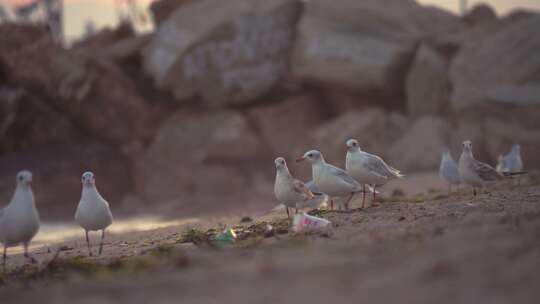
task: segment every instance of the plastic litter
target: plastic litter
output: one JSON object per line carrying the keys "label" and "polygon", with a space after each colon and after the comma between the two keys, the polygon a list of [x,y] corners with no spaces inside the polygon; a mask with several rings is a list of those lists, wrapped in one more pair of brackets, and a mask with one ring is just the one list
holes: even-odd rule
{"label": "plastic litter", "polygon": [[325,219],[309,215],[305,213],[296,214],[293,220],[293,225],[292,227],[293,231],[297,232],[310,229],[318,229],[323,228],[328,226],[332,223]]}
{"label": "plastic litter", "polygon": [[236,235],[236,234],[232,228],[228,228],[222,233],[215,236],[214,239],[215,242],[220,245],[226,245],[233,244],[235,241],[237,236]]}

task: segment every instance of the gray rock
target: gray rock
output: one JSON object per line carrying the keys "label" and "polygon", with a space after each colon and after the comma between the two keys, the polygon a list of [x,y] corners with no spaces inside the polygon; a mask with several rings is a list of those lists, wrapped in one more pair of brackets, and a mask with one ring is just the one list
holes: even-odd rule
{"label": "gray rock", "polygon": [[414,1],[392,0],[378,1],[372,0],[366,1],[344,0],[336,1],[313,0],[306,2],[304,14],[300,21],[292,66],[294,76],[305,81],[333,85],[337,84],[361,91],[376,92],[381,95],[401,95],[405,69],[413,54],[415,44],[423,37],[460,26],[458,18],[435,8],[422,7]]}
{"label": "gray rock", "polygon": [[197,96],[203,97],[201,101],[206,107],[218,107],[226,105],[247,103],[267,92],[287,72],[290,51],[294,36],[296,24],[300,10],[300,2],[295,0],[201,0],[178,8],[159,27],[152,40],[144,52],[144,68],[154,79],[158,87],[172,91],[177,100],[182,100]]}
{"label": "gray rock", "polygon": [[408,114],[414,117],[429,115],[436,115],[440,114],[449,106],[450,84],[448,77],[448,68],[445,59],[429,46],[422,44],[417,51],[415,58],[406,78],[406,87],[407,109]]}

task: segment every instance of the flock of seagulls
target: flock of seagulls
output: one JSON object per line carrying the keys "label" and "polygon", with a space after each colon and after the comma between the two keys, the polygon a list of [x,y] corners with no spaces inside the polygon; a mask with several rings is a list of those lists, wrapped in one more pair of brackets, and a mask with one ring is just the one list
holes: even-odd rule
{"label": "flock of seagulls", "polygon": [[488,164],[475,159],[473,153],[472,142],[468,140],[463,142],[461,155],[457,164],[455,162],[447,149],[443,152],[440,165],[439,172],[440,177],[448,183],[450,192],[452,185],[466,184],[473,188],[473,195],[477,196],[477,188],[482,188],[486,185],[503,179],[526,174],[523,170],[523,162],[521,157],[520,146],[516,144],[513,146],[510,153],[504,156],[500,156],[496,168],[493,167]]}
{"label": "flock of seagulls", "polygon": [[[338,198],[346,198],[340,205],[340,209],[349,210],[349,204],[356,193],[363,193],[362,209],[365,205],[366,192],[373,193],[373,199],[376,199],[376,187],[381,186],[391,179],[405,177],[398,170],[386,164],[384,160],[378,156],[362,151],[357,140],[351,139],[346,142],[347,149],[345,170],[327,163],[322,153],[317,150],[309,150],[296,160],[297,162],[306,161],[310,163],[312,168],[312,179],[307,186],[301,181],[292,177],[288,169],[284,158],[279,156],[275,161],[276,167],[276,177],[274,189],[276,198],[287,207],[287,215],[289,216],[288,208],[301,208],[298,204],[312,198],[313,192],[326,195],[330,198],[330,208],[333,209],[334,201]],[[311,196],[303,190],[310,189]]]}
{"label": "flock of seagulls", "polygon": [[[378,186],[382,186],[392,179],[405,177],[400,171],[390,166],[379,156],[362,151],[356,139],[349,139],[346,143],[347,152],[345,170],[327,163],[322,153],[317,150],[306,151],[296,162],[307,161],[312,167],[312,180],[305,183],[292,176],[283,157],[275,158],[276,174],[274,189],[275,196],[286,208],[287,216],[290,217],[289,208],[298,209],[310,207],[317,208],[322,200],[329,199],[332,210],[335,202],[339,198],[340,208],[349,211],[349,204],[357,193],[363,193],[362,208],[365,207],[366,193],[372,193],[375,201]],[[16,174],[16,187],[13,197],[7,206],[0,210],[0,241],[3,245],[3,266],[5,270],[8,248],[20,244],[24,245],[24,256],[33,263],[37,261],[28,253],[28,246],[39,229],[40,221],[31,186],[33,173],[25,170]],[[443,152],[439,174],[449,184],[450,190],[452,185],[466,184],[473,187],[473,192],[476,196],[476,189],[492,182],[516,175],[524,174],[519,145],[514,145],[509,154],[499,157],[499,163],[496,168],[475,159],[472,152],[472,141],[464,141],[462,152],[457,165],[447,149]],[[89,255],[92,256],[88,232],[93,231],[102,231],[98,254],[102,254],[105,231],[113,222],[113,217],[108,203],[100,194],[96,187],[94,173],[85,171],[81,176],[82,188],[81,197],[75,213],[75,221],[84,229]]]}
{"label": "flock of seagulls", "polygon": [[[338,199],[345,199],[342,204],[346,212],[349,210],[349,204],[356,193],[363,192],[362,208],[365,208],[366,193],[373,193],[373,201],[376,197],[376,188],[382,186],[392,179],[405,177],[400,171],[390,166],[379,156],[363,151],[356,139],[350,139],[346,141],[347,150],[345,170],[327,163],[319,150],[311,150],[304,153],[296,162],[307,160],[312,165],[312,180],[305,184],[292,176],[283,157],[278,157],[275,161],[277,171],[274,188],[276,199],[286,206],[288,218],[289,216],[289,208],[296,208],[296,211],[303,206],[310,206],[305,203],[311,201],[315,195],[327,195],[330,199],[330,209],[333,209],[333,202]],[[472,152],[472,141],[463,141],[462,153],[457,164],[447,148],[443,152],[439,170],[440,177],[448,183],[450,192],[453,185],[466,184],[472,187],[474,196],[477,194],[477,188],[481,188],[487,184],[516,175],[524,174],[519,145],[514,145],[510,153],[499,158],[499,164],[496,169],[489,165],[475,159]]]}
{"label": "flock of seagulls", "polygon": [[[36,261],[28,252],[28,247],[30,242],[37,233],[39,229],[40,223],[38,212],[35,206],[34,194],[31,187],[32,179],[32,173],[25,170],[19,172],[16,176],[16,187],[15,192],[11,200],[7,206],[0,210],[0,241],[3,245],[3,258],[2,263],[4,270],[6,266],[8,248],[20,244],[24,245],[24,256],[34,264]],[[95,179],[92,172],[85,172],[82,176],[82,189],[81,198],[75,214],[75,220],[85,231],[89,254],[92,255],[88,236],[88,232],[100,230],[102,231],[99,253],[102,254],[103,241],[105,234],[105,229],[112,224],[112,215],[108,203],[100,194],[95,185]]]}

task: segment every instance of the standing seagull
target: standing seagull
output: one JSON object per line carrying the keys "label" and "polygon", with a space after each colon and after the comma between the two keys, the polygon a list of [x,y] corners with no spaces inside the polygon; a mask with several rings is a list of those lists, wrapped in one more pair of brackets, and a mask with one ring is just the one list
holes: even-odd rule
{"label": "standing seagull", "polygon": [[276,197],[286,208],[288,218],[290,219],[289,208],[296,208],[296,212],[300,204],[308,201],[314,198],[314,194],[307,188],[303,182],[294,178],[291,174],[287,166],[285,159],[281,157],[275,158],[276,174],[274,192]]}
{"label": "standing seagull", "polygon": [[311,163],[313,180],[317,188],[324,193],[332,197],[331,201],[331,205],[333,205],[333,197],[344,197],[349,196],[349,197],[344,204],[346,212],[348,209],[348,205],[355,193],[363,191],[361,184],[348,175],[345,171],[341,169],[326,163],[322,153],[316,150],[312,150],[307,152],[296,160],[299,162],[307,159]]}
{"label": "standing seagull", "polygon": [[[497,168],[499,173],[512,173],[521,172],[523,169],[523,161],[522,161],[520,145],[518,144],[514,144],[511,149],[511,150],[507,155],[500,157],[498,163]],[[518,181],[519,184],[519,178]]]}
{"label": "standing seagull", "polygon": [[0,242],[4,245],[3,256],[3,266],[5,270],[7,255],[7,251],[8,247],[22,243],[24,247],[24,256],[33,263],[37,262],[33,257],[28,254],[28,247],[31,240],[38,232],[40,224],[39,216],[35,205],[34,196],[31,188],[32,176],[31,172],[25,170],[19,172],[16,176],[17,185],[13,197],[8,205],[4,209],[0,210]]}
{"label": "standing seagull", "polygon": [[91,172],[85,172],[82,176],[82,188],[81,199],[78,205],[75,215],[75,220],[85,231],[87,245],[88,247],[89,255],[92,256],[89,239],[88,232],[100,230],[102,231],[101,237],[101,241],[99,249],[99,254],[102,253],[104,237],[105,237],[105,230],[112,222],[113,218],[108,203],[100,194],[96,188],[94,174]]}
{"label": "standing seagull", "polygon": [[503,172],[502,174],[498,172],[494,168],[487,164],[479,161],[474,158],[472,151],[472,142],[468,140],[463,142],[463,150],[459,160],[458,167],[461,179],[465,183],[473,187],[473,195],[476,195],[476,187],[482,187],[486,184],[490,183],[515,175],[526,174],[526,172]]}
{"label": "standing seagull", "polygon": [[459,185],[461,182],[460,174],[459,173],[458,166],[452,157],[449,150],[447,148],[443,151],[439,171],[439,176],[448,183],[449,193],[451,193],[451,189],[452,185]]}
{"label": "standing seagull", "polygon": [[[381,186],[391,179],[404,177],[399,170],[393,168],[386,164],[379,156],[368,153],[361,150],[356,139],[349,139],[346,143],[347,147],[346,164],[346,169],[347,173],[364,186],[366,184],[373,186],[373,200],[375,200],[376,194],[376,186]],[[364,207],[365,199],[365,191],[364,191],[362,203],[362,207]]]}

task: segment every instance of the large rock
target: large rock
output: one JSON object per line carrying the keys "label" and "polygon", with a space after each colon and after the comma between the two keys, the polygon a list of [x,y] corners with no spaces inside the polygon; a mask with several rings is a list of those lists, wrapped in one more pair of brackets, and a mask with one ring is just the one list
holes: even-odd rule
{"label": "large rock", "polygon": [[193,2],[198,0],[156,0],[151,3],[149,8],[152,13],[154,23],[157,27],[163,22],[178,8],[185,5]]}
{"label": "large rock", "polygon": [[[10,81],[24,88],[32,95],[38,95],[40,100],[47,103],[49,107],[61,113],[76,125],[78,129],[98,139],[124,146],[130,146],[149,137],[152,130],[151,122],[152,114],[138,95],[135,86],[116,65],[106,60],[78,52],[66,50],[55,44],[50,38],[45,37],[33,42],[29,42],[16,49],[6,49],[0,48],[0,60],[5,66]],[[0,36],[0,45],[2,45],[5,36]]]}
{"label": "large rock", "polygon": [[257,181],[261,178],[260,163],[267,162],[269,171],[273,169],[272,159],[257,136],[251,129],[248,122],[242,114],[233,111],[207,113],[177,113],[164,122],[147,151],[137,163],[137,187],[148,201],[155,204],[173,202],[184,208],[192,204],[190,211],[200,208],[224,209],[228,203],[249,204],[245,197],[256,193]]}
{"label": "large rock", "polygon": [[461,49],[454,59],[451,66],[450,75],[453,86],[451,101],[453,107],[459,111],[476,105],[489,107],[496,104],[523,105],[535,106],[540,103],[539,95],[540,91],[540,55],[540,37],[537,33],[540,26],[540,16],[521,18],[493,33],[466,45]]}
{"label": "large rock", "polygon": [[440,161],[441,153],[449,139],[449,128],[447,123],[443,118],[432,116],[427,116],[421,118],[414,122],[401,138],[392,145],[388,154],[388,162],[405,173],[415,171],[433,171],[437,169]]}
{"label": "large rock", "polygon": [[310,134],[312,141],[307,145],[298,151],[298,155],[303,152],[309,149],[319,149],[325,156],[326,160],[340,166],[344,165],[346,150],[346,140],[353,138],[357,139],[361,148],[366,151],[377,154],[382,156],[386,156],[391,143],[398,139],[408,124],[407,120],[402,115],[395,113],[387,113],[379,109],[366,109],[360,110],[352,111],[336,118],[320,126]]}
{"label": "large rock", "polygon": [[305,134],[316,128],[329,118],[324,105],[317,97],[312,94],[305,94],[303,95],[289,97],[278,103],[273,103],[265,106],[257,107],[248,111],[248,116],[261,138],[268,147],[272,155],[285,157],[290,160],[294,156],[299,156],[293,154],[298,146],[306,143],[306,138]]}
{"label": "large rock", "polygon": [[145,69],[153,76],[158,87],[172,91],[177,99],[181,100],[200,95],[203,105],[210,107],[246,103],[268,91],[287,71],[290,51],[301,4],[295,0],[202,0],[180,7],[165,21],[160,25],[153,39],[145,51],[144,62]]}
{"label": "large rock", "polygon": [[42,218],[49,220],[72,220],[77,204],[80,199],[81,189],[80,176],[85,171],[90,170],[95,173],[98,186],[101,193],[108,201],[113,209],[113,214],[117,210],[124,195],[133,191],[132,178],[131,180],[129,161],[114,149],[100,144],[91,143],[87,144],[69,144],[33,146],[26,151],[6,154],[0,156],[0,203],[3,205],[9,201],[13,193],[15,185],[15,176],[18,171],[25,169],[31,170],[34,174],[33,187],[36,198],[36,204]]}
{"label": "large rock", "polygon": [[482,4],[475,5],[463,18],[468,25],[475,26],[482,24],[489,23],[493,22],[497,20],[496,12],[492,7],[484,3],[480,3]]}
{"label": "large rock", "polygon": [[365,1],[345,0],[335,1],[313,0],[306,2],[305,11],[299,25],[298,38],[295,44],[294,56],[292,68],[295,76],[305,81],[332,85],[338,85],[365,92],[374,92],[384,96],[402,96],[404,74],[413,55],[416,43],[425,37],[461,26],[457,17],[440,10],[420,6],[414,1],[405,0]]}
{"label": "large rock", "polygon": [[417,51],[415,58],[406,78],[406,87],[407,109],[408,114],[417,117],[427,115],[436,115],[440,114],[449,106],[450,84],[448,77],[448,68],[445,59],[428,45],[422,44]]}
{"label": "large rock", "polygon": [[31,150],[36,146],[48,144],[61,143],[70,143],[78,141],[83,137],[83,133],[70,119],[46,102],[44,96],[19,88],[0,87],[0,118],[2,119],[0,123],[0,153],[12,151]]}

